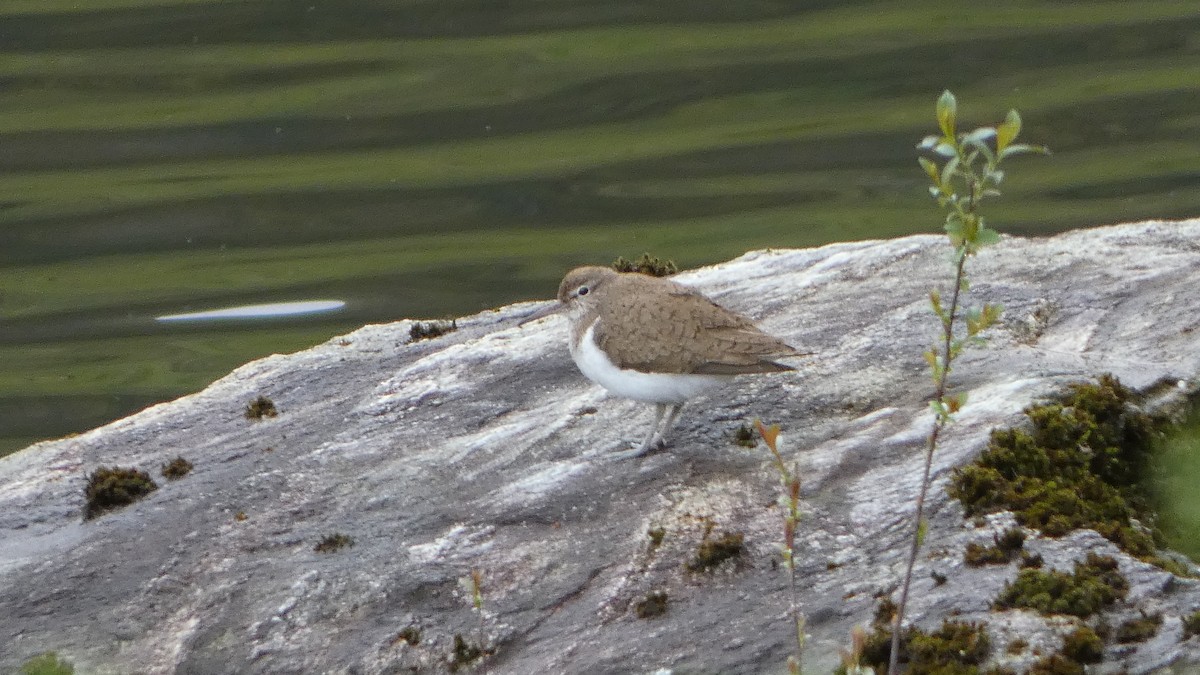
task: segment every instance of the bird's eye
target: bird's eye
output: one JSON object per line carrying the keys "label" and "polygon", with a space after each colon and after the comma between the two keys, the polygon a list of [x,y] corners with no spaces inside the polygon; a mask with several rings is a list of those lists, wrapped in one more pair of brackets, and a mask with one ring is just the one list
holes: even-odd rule
{"label": "bird's eye", "polygon": [[589,294],[589,287],[585,285],[580,287],[577,291],[577,296],[583,296]]}

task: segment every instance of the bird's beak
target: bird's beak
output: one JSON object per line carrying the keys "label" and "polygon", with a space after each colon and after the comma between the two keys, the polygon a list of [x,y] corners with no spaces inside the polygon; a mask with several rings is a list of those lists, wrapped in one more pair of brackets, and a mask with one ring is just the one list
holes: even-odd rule
{"label": "bird's beak", "polygon": [[553,303],[541,309],[536,311],[522,319],[518,324],[519,327],[540,319],[557,313],[565,309],[566,305],[555,300]]}

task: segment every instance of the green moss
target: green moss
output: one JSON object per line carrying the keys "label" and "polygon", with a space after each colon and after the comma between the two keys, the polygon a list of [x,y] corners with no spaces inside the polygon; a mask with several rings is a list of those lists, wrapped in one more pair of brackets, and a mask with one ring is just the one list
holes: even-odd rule
{"label": "green moss", "polygon": [[1034,609],[1044,614],[1065,614],[1086,618],[1125,596],[1129,584],[1120,573],[1113,558],[1089,553],[1086,562],[1076,563],[1074,574],[1025,568],[1020,571],[1016,579],[1005,586],[993,604],[996,609],[1022,608]]}
{"label": "green moss", "polygon": [[413,646],[419,645],[421,641],[421,634],[419,629],[414,625],[410,625],[399,631],[393,640],[392,645],[402,641]]}
{"label": "green moss", "polygon": [[665,536],[665,529],[662,527],[654,527],[656,528],[651,528],[646,532],[650,542],[649,547],[651,551],[657,548],[662,542]]}
{"label": "green moss", "polygon": [[994,430],[988,447],[974,464],[957,470],[948,492],[963,503],[967,517],[1004,510],[1012,511],[1021,525],[1041,530],[1047,536],[1058,537],[1080,528],[1092,528],[1133,556],[1155,563],[1156,533],[1131,522],[1153,523],[1144,486],[1149,473],[1154,425],[1149,417],[1132,407],[1132,393],[1107,374],[1096,383],[1074,385],[1057,401],[1027,409],[1032,429]]}
{"label": "green moss", "polygon": [[1061,654],[1052,654],[1034,663],[1028,671],[1026,675],[1085,675],[1086,671],[1080,663]]}
{"label": "green moss", "polygon": [[[907,675],[979,675],[981,665],[990,652],[990,642],[981,624],[959,622],[946,620],[937,631],[930,633],[911,627],[906,630],[901,641],[899,663],[907,665],[904,671]],[[866,638],[859,662],[872,666],[879,673],[886,672],[890,653],[891,632],[890,621],[880,621],[881,611],[877,617],[873,633]]]}
{"label": "green moss", "polygon": [[971,566],[980,566],[990,564],[1006,564],[1016,559],[1022,551],[1025,536],[1024,532],[1017,528],[1011,528],[1000,535],[993,536],[994,546],[984,546],[972,542],[968,545],[964,554],[964,561]]}
{"label": "green moss", "polygon": [[666,613],[668,602],[668,594],[664,591],[652,591],[635,605],[635,612],[637,617],[643,619],[655,618]]}
{"label": "green moss", "polygon": [[164,464],[161,469],[162,475],[170,480],[176,480],[186,475],[194,468],[191,463],[180,455],[169,462]]}
{"label": "green moss", "polygon": [[315,545],[313,551],[321,553],[331,553],[354,545],[353,539],[347,535],[340,533],[335,533],[324,537]]}
{"label": "green moss", "polygon": [[89,520],[108,511],[134,503],[157,489],[157,485],[147,473],[134,468],[116,467],[101,467],[90,475],[84,493],[85,500],[84,519]]}
{"label": "green moss", "polygon": [[686,565],[687,569],[694,572],[702,572],[711,570],[726,561],[741,555],[743,548],[744,535],[739,532],[725,533],[715,539],[709,537],[707,530],[705,536],[697,550],[695,556]]}
{"label": "green moss", "polygon": [[734,430],[732,437],[735,444],[743,447],[752,448],[756,447],[757,443],[757,436],[754,430],[748,424],[742,423],[738,428]]}
{"label": "green moss", "polygon": [[671,276],[677,273],[678,269],[674,261],[661,259],[651,256],[646,252],[637,261],[629,261],[622,257],[618,257],[611,265],[614,270],[624,273],[634,272],[657,277]]}
{"label": "green moss", "polygon": [[409,333],[411,343],[423,340],[435,338],[457,330],[457,324],[455,319],[448,321],[439,321],[415,322],[411,325]]}
{"label": "green moss", "polygon": [[1200,634],[1200,611],[1196,611],[1189,615],[1182,617],[1184,632],[1184,640]]}
{"label": "green moss", "polygon": [[1027,649],[1029,645],[1025,639],[1021,638],[1016,638],[1010,642],[1006,648],[1006,652],[1011,655],[1016,655],[1021,653]]}
{"label": "green moss", "polygon": [[1039,569],[1044,565],[1044,560],[1040,554],[1032,554],[1026,551],[1022,551],[1020,559],[1020,567],[1027,568]]}
{"label": "green moss", "polygon": [[1099,663],[1103,657],[1104,645],[1100,637],[1089,627],[1081,626],[1064,638],[1063,645],[1060,652],[1062,656],[1082,664]]}
{"label": "green moss", "polygon": [[466,641],[461,634],[455,634],[454,639],[454,645],[449,664],[449,668],[451,672],[457,672],[459,668],[469,665],[483,656],[485,652],[481,648]]}
{"label": "green moss", "polygon": [[1117,628],[1114,636],[1117,642],[1124,644],[1146,641],[1157,633],[1162,623],[1162,614],[1152,614],[1129,620],[1123,623]]}
{"label": "green moss", "polygon": [[55,652],[46,652],[30,658],[21,665],[20,675],[73,675],[74,671],[73,665],[68,661],[59,659]]}
{"label": "green moss", "polygon": [[276,417],[278,413],[275,405],[272,400],[264,396],[260,395],[247,405],[244,414],[247,419],[256,420],[260,420],[266,417]]}

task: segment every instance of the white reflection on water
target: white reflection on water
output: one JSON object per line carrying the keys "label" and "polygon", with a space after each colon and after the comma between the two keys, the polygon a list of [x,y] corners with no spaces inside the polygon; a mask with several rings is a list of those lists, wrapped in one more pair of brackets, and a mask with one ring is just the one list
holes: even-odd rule
{"label": "white reflection on water", "polygon": [[167,315],[156,317],[156,321],[180,321],[201,320],[246,319],[288,316],[333,311],[344,307],[346,303],[340,300],[310,300],[304,301],[249,305],[197,312]]}

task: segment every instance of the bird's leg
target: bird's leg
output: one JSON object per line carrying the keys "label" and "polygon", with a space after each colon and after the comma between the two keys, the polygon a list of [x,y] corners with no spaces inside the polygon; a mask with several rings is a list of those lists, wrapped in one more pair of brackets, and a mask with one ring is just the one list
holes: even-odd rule
{"label": "bird's leg", "polygon": [[632,458],[639,457],[645,454],[655,447],[661,440],[659,436],[660,423],[667,412],[668,406],[665,404],[656,404],[656,409],[655,418],[649,433],[641,445],[634,449],[621,452],[613,453],[609,456],[616,459]]}
{"label": "bird's leg", "polygon": [[682,403],[670,405],[669,410],[658,431],[658,443],[664,445],[666,444],[667,435],[673,428],[678,416],[682,409],[683,405]]}

